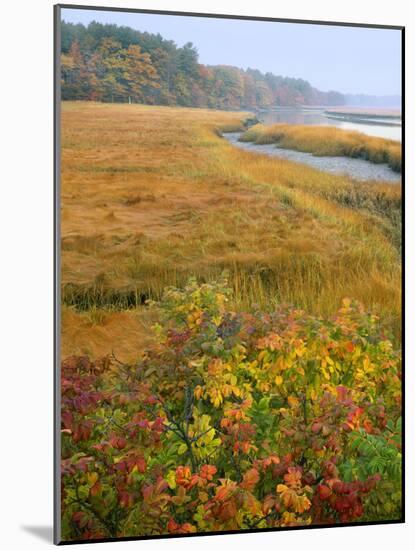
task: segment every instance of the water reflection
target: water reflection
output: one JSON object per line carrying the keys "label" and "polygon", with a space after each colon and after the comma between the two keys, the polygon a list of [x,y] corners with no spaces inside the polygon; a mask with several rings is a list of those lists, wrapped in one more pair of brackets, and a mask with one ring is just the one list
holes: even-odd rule
{"label": "water reflection", "polygon": [[385,122],[380,120],[381,124],[377,124],[375,120],[369,123],[365,123],[346,121],[327,117],[324,113],[324,109],[282,109],[280,110],[265,111],[259,113],[258,117],[264,124],[268,125],[280,123],[295,124],[335,126],[342,129],[359,131],[367,135],[401,141],[401,125],[394,119],[391,125],[385,125]]}

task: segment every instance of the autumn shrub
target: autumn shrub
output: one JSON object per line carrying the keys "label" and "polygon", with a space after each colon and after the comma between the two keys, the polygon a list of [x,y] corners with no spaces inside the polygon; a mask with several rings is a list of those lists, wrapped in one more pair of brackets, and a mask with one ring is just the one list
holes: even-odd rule
{"label": "autumn shrub", "polygon": [[114,356],[92,362],[86,357],[69,357],[62,362],[62,536],[66,540],[241,530],[399,519],[401,514],[401,381],[399,349],[395,349],[377,317],[364,311],[358,303],[345,298],[336,316],[327,320],[284,305],[272,312],[234,313],[228,306],[231,295],[225,279],[217,283],[199,284],[193,279],[184,289],[167,288],[160,303],[149,305],[158,309],[160,322],[153,327],[158,341],[143,353],[137,364],[124,364]]}

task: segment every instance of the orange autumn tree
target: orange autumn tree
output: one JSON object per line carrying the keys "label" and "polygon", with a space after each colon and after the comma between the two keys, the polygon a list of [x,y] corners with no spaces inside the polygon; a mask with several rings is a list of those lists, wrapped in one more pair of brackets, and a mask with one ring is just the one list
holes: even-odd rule
{"label": "orange autumn tree", "polygon": [[90,99],[104,101],[126,101],[131,100],[135,102],[141,101],[149,88],[154,89],[160,87],[158,74],[148,54],[142,52],[138,45],[131,45],[127,48],[122,48],[121,43],[111,38],[106,37],[101,40],[95,52],[91,53],[82,53],[77,41],[73,42],[68,53],[61,56],[61,60],[63,84],[66,90],[72,90],[75,99]]}
{"label": "orange autumn tree", "polygon": [[127,49],[123,50],[120,54],[123,61],[123,70],[122,79],[125,84],[126,94],[135,102],[140,102],[144,97],[146,91],[150,88],[152,89],[160,87],[158,74],[156,70],[153,66],[149,55],[142,52],[139,46],[135,45],[130,45]]}

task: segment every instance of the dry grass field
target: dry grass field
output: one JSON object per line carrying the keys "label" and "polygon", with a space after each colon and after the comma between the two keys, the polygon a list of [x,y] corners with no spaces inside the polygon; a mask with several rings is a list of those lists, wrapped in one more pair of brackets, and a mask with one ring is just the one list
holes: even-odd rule
{"label": "dry grass field", "polygon": [[248,114],[205,110],[134,105],[64,102],[62,106],[61,241],[62,274],[62,356],[88,353],[92,358],[113,352],[123,360],[134,360],[151,341],[151,327],[158,313],[144,305],[147,299],[159,299],[165,285],[183,285],[191,274],[202,280],[213,280],[226,268],[234,293],[234,307],[271,309],[276,302],[289,302],[316,314],[330,314],[337,310],[344,296],[358,299],[381,316],[386,326],[399,339],[401,302],[400,231],[401,190],[399,185],[379,182],[360,183],[344,177],[327,174],[305,166],[236,149],[220,136],[220,131],[242,129],[241,123]]}

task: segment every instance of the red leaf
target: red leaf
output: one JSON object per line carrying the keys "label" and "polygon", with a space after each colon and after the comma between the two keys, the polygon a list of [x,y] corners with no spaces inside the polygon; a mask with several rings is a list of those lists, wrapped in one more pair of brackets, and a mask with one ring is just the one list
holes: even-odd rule
{"label": "red leaf", "polygon": [[329,498],[332,493],[331,489],[328,486],[324,485],[319,485],[317,489],[319,498],[322,500],[325,500]]}

